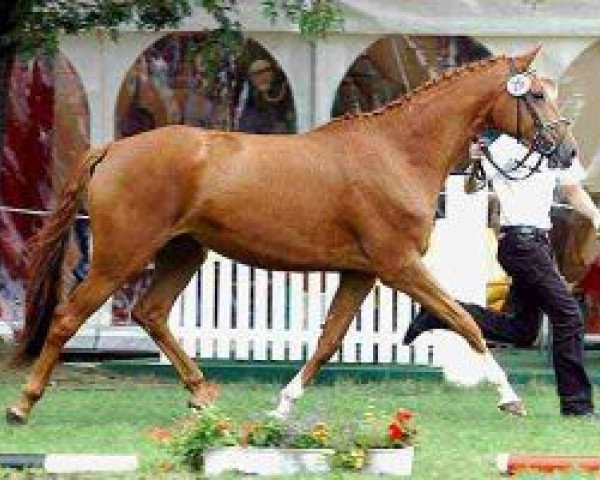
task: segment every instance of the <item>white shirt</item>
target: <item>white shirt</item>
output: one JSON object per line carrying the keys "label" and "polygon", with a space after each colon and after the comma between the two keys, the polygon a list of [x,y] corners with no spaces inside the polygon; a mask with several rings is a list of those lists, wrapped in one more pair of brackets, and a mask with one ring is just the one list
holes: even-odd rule
{"label": "white shirt", "polygon": [[[498,197],[501,209],[500,216],[500,225],[505,226],[531,226],[546,229],[551,229],[550,210],[553,202],[554,190],[557,185],[571,185],[578,184],[586,177],[586,173],[577,158],[573,159],[572,165],[567,169],[548,169],[547,160],[543,159],[538,170],[525,180],[510,180],[504,177],[484,156],[483,167],[488,179],[492,180],[493,187]],[[530,168],[536,165],[540,157],[537,152],[530,155],[525,164],[517,169],[513,169],[514,164],[520,161],[529,149],[514,138],[502,133],[489,147],[490,152],[495,163],[513,177],[522,178],[530,172]]]}

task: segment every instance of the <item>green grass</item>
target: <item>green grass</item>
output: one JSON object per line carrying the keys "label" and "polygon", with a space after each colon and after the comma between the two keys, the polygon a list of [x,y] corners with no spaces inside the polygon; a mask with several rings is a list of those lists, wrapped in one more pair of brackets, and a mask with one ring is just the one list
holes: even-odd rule
{"label": "green grass", "polygon": [[[415,410],[420,431],[420,442],[416,454],[413,479],[488,479],[501,478],[495,469],[494,460],[497,452],[546,453],[592,455],[600,453],[600,425],[580,420],[562,418],[558,413],[558,401],[552,386],[528,385],[520,389],[530,411],[529,417],[522,419],[508,417],[495,410],[496,394],[490,389],[457,389],[435,382],[395,382],[360,384],[347,382],[311,388],[298,404],[301,413],[325,412],[339,420],[363,414],[365,406],[370,405],[391,411],[400,406]],[[142,476],[157,479],[156,466],[161,460],[171,458],[168,450],[150,440],[147,433],[151,427],[170,427],[173,421],[186,415],[186,392],[177,385],[136,379],[135,383],[126,379],[107,379],[95,374],[82,374],[63,369],[34,412],[26,427],[9,427],[0,420],[0,453],[106,453],[116,454],[139,453],[142,461]],[[253,383],[223,384],[219,403],[235,418],[245,418],[273,407],[279,386]],[[21,376],[0,371],[0,406],[9,405],[20,391]],[[550,477],[564,479],[587,478],[580,473]],[[327,478],[366,478],[359,475],[333,474]],[[522,475],[522,479],[550,478],[537,475]],[[182,473],[170,478],[186,478]]]}

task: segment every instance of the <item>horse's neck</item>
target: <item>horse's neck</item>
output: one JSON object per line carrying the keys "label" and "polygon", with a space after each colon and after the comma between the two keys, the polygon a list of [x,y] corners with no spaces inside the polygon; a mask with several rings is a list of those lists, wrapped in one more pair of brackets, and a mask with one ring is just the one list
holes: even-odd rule
{"label": "horse's neck", "polygon": [[439,172],[441,183],[457,162],[476,133],[483,128],[485,118],[501,85],[504,81],[499,66],[493,65],[480,72],[464,72],[460,78],[451,79],[422,93],[419,97],[410,100],[403,106],[390,110],[376,120],[380,122],[379,130],[386,143],[399,152],[403,152],[405,161],[425,167],[432,172]]}

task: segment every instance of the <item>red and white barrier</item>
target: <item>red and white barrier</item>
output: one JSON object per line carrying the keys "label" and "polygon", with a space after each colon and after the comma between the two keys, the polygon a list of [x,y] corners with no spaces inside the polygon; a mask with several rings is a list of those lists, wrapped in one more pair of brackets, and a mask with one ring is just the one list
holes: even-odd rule
{"label": "red and white barrier", "polygon": [[509,475],[529,471],[548,473],[564,471],[575,471],[600,472],[600,456],[555,455],[516,454],[512,453],[502,453],[497,455],[497,466],[499,471],[504,474]]}

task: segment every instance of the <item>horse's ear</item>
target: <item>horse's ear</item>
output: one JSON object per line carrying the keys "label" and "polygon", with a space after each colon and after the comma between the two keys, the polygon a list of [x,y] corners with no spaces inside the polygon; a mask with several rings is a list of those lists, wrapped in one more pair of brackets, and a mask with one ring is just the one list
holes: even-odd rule
{"label": "horse's ear", "polygon": [[519,71],[524,71],[528,69],[535,58],[543,46],[537,45],[532,49],[528,52],[522,55],[515,57],[515,64]]}

